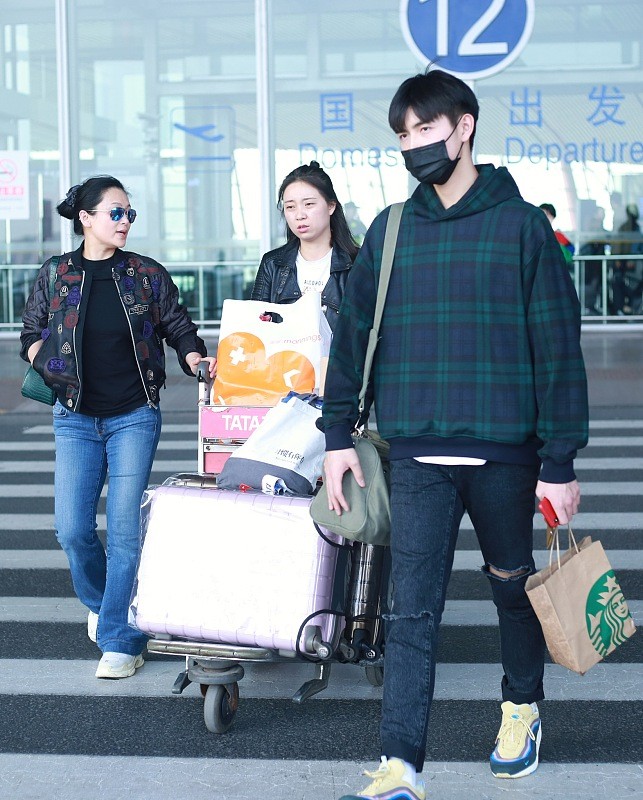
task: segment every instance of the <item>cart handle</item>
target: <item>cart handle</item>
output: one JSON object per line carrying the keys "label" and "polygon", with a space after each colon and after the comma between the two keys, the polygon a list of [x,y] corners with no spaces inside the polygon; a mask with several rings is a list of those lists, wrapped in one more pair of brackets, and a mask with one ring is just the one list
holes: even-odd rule
{"label": "cart handle", "polygon": [[213,382],[209,372],[209,361],[200,361],[195,374],[198,384],[199,399],[198,401],[199,405],[208,405],[210,402],[210,392]]}
{"label": "cart handle", "polygon": [[210,382],[209,371],[209,361],[202,361],[197,365],[196,378],[199,383],[204,383]]}

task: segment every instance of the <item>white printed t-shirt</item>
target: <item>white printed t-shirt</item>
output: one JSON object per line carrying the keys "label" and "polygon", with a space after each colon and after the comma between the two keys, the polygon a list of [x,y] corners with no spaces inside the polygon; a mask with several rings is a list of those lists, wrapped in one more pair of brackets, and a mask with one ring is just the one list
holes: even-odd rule
{"label": "white printed t-shirt", "polygon": [[325,256],[318,260],[310,261],[303,258],[299,251],[296,260],[297,281],[302,294],[306,294],[310,292],[316,292],[321,294],[329,279],[332,253],[332,247]]}

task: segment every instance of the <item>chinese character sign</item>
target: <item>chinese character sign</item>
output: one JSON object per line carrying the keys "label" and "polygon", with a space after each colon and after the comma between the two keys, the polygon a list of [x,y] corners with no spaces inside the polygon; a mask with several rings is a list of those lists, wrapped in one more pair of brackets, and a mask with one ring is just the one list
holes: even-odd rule
{"label": "chinese character sign", "polygon": [[618,125],[624,125],[625,121],[617,118],[621,102],[625,99],[624,95],[617,87],[608,87],[604,85],[599,87],[594,87],[589,94],[589,99],[596,104],[592,114],[586,118],[595,126],[598,126],[608,122],[613,122]]}
{"label": "chinese character sign", "polygon": [[512,91],[510,102],[510,124],[526,126],[531,125],[538,127],[542,127],[542,110],[541,91],[535,91],[531,92],[526,86],[521,92]]}
{"label": "chinese character sign", "polygon": [[24,220],[29,219],[29,154],[25,151],[0,151],[0,219],[7,219]]}
{"label": "chinese character sign", "polygon": [[320,96],[321,112],[321,128],[322,132],[329,130],[344,130],[353,131],[353,97],[351,93],[339,93],[337,94],[323,94]]}
{"label": "chinese character sign", "polygon": [[[517,87],[509,92],[507,99],[506,133],[504,147],[498,142],[491,144],[489,138],[503,136],[500,125],[486,141],[477,144],[493,152],[503,149],[509,164],[528,158],[533,163],[565,164],[594,162],[609,164],[620,163],[643,164],[643,142],[640,137],[641,123],[641,109],[637,94],[610,84],[588,84],[575,94],[563,93],[556,86],[539,89],[531,87]],[[491,108],[490,105],[485,107],[485,116]]]}

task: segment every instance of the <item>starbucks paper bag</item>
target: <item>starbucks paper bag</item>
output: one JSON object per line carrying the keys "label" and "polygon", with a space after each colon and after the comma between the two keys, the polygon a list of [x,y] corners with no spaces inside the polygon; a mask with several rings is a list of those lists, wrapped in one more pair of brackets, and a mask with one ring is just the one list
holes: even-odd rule
{"label": "starbucks paper bag", "polygon": [[[570,533],[570,549],[560,557],[553,557],[549,566],[529,577],[526,583],[526,592],[541,624],[547,646],[553,661],[582,675],[634,634],[635,626],[618,582],[600,542],[592,542],[591,537],[586,537],[577,544]],[[556,530],[551,550],[558,552],[558,531]]]}

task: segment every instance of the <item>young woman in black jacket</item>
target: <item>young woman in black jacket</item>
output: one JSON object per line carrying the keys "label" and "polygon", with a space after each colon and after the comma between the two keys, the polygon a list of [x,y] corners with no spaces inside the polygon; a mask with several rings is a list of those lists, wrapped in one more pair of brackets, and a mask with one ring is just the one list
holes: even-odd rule
{"label": "young woman in black jacket", "polygon": [[321,293],[322,308],[332,331],[335,326],[337,315],[350,269],[359,248],[353,237],[329,176],[315,160],[308,165],[302,165],[287,175],[279,188],[278,203],[287,225],[287,244],[264,254],[254,284],[251,299],[275,303],[293,303],[308,291]]}

